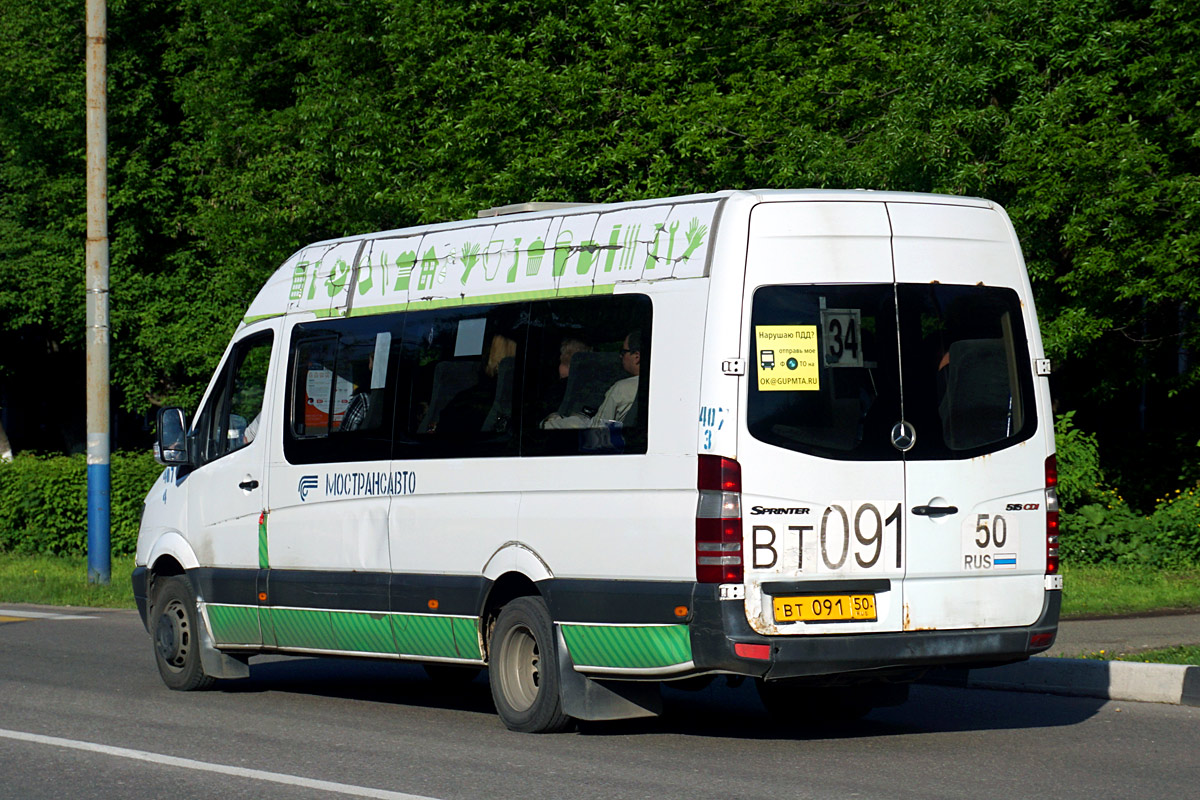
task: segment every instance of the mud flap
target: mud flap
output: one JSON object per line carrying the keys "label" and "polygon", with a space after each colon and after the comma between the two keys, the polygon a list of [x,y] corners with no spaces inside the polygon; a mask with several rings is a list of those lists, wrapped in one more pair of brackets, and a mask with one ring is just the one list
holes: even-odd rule
{"label": "mud flap", "polygon": [[203,672],[210,677],[221,679],[240,679],[249,677],[250,671],[247,658],[240,658],[223,653],[217,649],[208,627],[207,614],[196,614],[200,622],[201,633],[199,650]]}
{"label": "mud flap", "polygon": [[588,721],[616,720],[658,716],[662,711],[662,700],[659,682],[597,680],[586,676],[576,670],[561,632],[556,628],[560,692],[563,712],[572,718]]}

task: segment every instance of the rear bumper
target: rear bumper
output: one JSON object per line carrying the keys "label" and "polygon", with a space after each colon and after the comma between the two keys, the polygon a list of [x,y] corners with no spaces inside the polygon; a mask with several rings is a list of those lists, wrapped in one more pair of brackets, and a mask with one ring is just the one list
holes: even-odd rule
{"label": "rear bumper", "polygon": [[[716,585],[697,584],[693,596],[694,616],[690,626],[693,661],[698,671],[715,671],[764,678],[769,680],[853,674],[882,674],[920,670],[940,665],[991,666],[1024,660],[1051,647],[1056,633],[1061,602],[1061,591],[1047,591],[1041,616],[1033,625],[1024,627],[813,636],[764,636],[749,628],[742,601],[718,600]],[[743,658],[735,653],[736,644],[768,645],[768,659]],[[1037,634],[1050,634],[1035,647],[1031,643]]]}

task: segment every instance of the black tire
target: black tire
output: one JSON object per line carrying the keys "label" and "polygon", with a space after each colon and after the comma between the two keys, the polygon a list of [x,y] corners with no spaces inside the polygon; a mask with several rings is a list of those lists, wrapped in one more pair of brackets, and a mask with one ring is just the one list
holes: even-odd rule
{"label": "black tire", "polygon": [[170,576],[156,580],[151,601],[151,629],[157,666],[164,683],[173,690],[188,691],[207,689],[213,685],[215,679],[204,673],[200,657],[201,627],[194,592],[187,576]]}
{"label": "black tire", "polygon": [[479,667],[437,663],[426,663],[422,665],[428,677],[437,684],[448,687],[460,687],[472,683],[483,669]]}
{"label": "black tire", "polygon": [[556,645],[551,617],[541,597],[518,597],[502,608],[491,635],[489,677],[491,691],[498,714],[506,727],[513,731],[535,733],[559,732],[569,728],[573,720],[562,711]]}
{"label": "black tire", "polygon": [[909,691],[909,683],[869,682],[844,686],[820,687],[809,684],[780,681],[769,682],[760,679],[755,682],[761,701],[770,714],[781,721],[810,724],[850,722],[861,718],[875,708],[898,705],[906,701]]}

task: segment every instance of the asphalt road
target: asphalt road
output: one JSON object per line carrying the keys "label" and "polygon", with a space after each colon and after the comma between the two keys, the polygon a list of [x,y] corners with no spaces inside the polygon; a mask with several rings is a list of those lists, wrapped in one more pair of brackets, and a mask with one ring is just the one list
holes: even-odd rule
{"label": "asphalt road", "polygon": [[492,711],[488,687],[482,678],[458,691],[439,688],[412,665],[307,658],[254,660],[251,679],[199,693],[174,693],[163,687],[154,666],[149,637],[133,612],[94,611],[81,620],[44,618],[0,623],[0,798],[275,798],[357,797],[507,798],[827,798],[1019,798],[1194,797],[1200,778],[1200,708],[918,686],[906,706],[874,712],[861,722],[838,728],[808,728],[774,722],[763,712],[749,683],[734,690],[723,685],[697,693],[669,692],[667,714],[659,719],[586,726],[579,732],[550,737],[506,732]]}

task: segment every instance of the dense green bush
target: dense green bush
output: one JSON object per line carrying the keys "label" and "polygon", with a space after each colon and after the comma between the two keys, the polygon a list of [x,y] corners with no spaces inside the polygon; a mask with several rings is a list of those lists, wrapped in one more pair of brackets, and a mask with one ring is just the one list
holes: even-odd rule
{"label": "dense green bush", "polygon": [[1159,547],[1158,561],[1166,566],[1187,566],[1200,563],[1200,482],[1186,490],[1178,490],[1159,501],[1150,519],[1153,530],[1153,536]]}
{"label": "dense green bush", "polygon": [[1073,426],[1073,411],[1056,417],[1057,458],[1059,475],[1059,498],[1062,504],[1060,520],[1060,555],[1066,562],[1079,564],[1136,563],[1164,567],[1184,567],[1200,563],[1200,486],[1174,492],[1158,499],[1152,512],[1144,515],[1130,506],[1117,488],[1109,485],[1101,468],[1099,450],[1095,436]]}
{"label": "dense green bush", "polygon": [[1073,419],[1075,412],[1070,411],[1056,416],[1055,430],[1058,476],[1058,497],[1064,508],[1068,509],[1103,501],[1105,493],[1105,476],[1100,464],[1099,446],[1095,435],[1075,427]]}
{"label": "dense green bush", "polygon": [[[41,456],[34,454],[19,454],[12,463],[0,464],[0,551],[27,554],[83,555],[87,548],[87,468],[85,456]],[[111,495],[110,499],[111,551],[118,555],[133,553],[135,547],[143,500],[161,469],[149,453],[113,453],[111,460]]]}

